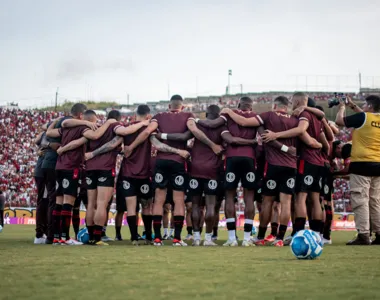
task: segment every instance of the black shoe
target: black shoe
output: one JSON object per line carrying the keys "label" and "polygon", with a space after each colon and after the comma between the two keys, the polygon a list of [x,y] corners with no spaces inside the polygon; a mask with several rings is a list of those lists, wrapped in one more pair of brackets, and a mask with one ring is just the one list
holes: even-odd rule
{"label": "black shoe", "polygon": [[376,236],[375,240],[372,241],[371,245],[380,245],[380,234],[376,234]]}
{"label": "black shoe", "polygon": [[49,239],[46,239],[45,244],[49,244],[49,245],[53,244],[53,241]]}
{"label": "black shoe", "polygon": [[144,240],[138,233],[137,237],[138,235],[138,240]]}
{"label": "black shoe", "polygon": [[368,234],[358,234],[356,238],[353,240],[349,241],[346,245],[371,245],[371,242]]}
{"label": "black shoe", "polygon": [[116,236],[115,239],[115,241],[123,241],[121,234],[120,236]]}

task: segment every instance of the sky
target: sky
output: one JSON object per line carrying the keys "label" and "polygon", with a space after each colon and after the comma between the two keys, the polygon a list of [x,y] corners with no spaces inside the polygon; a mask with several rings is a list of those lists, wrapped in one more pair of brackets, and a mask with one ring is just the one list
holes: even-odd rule
{"label": "sky", "polygon": [[0,0],[0,104],[15,101],[22,107],[30,107],[52,105],[58,87],[58,101],[73,100],[116,101],[120,103],[127,103],[128,94],[130,103],[141,103],[168,99],[168,95],[177,94],[188,97],[224,94],[228,83],[228,70],[233,70],[230,79],[231,93],[268,91],[273,90],[303,90],[356,91],[359,86],[358,73],[362,73],[362,86],[380,87],[379,25],[380,7],[378,0],[313,0],[260,0],[198,0],[186,1],[178,0],[144,1],[114,0],[110,1],[90,0],[34,0]]}

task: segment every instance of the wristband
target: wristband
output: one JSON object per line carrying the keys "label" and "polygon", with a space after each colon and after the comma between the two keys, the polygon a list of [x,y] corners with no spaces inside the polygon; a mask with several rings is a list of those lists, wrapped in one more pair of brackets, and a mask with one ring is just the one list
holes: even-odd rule
{"label": "wristband", "polygon": [[195,121],[195,123],[198,123],[200,119],[198,118],[196,118]]}
{"label": "wristband", "polygon": [[285,145],[282,145],[281,150],[282,151],[286,153],[288,152],[289,147]]}
{"label": "wristband", "polygon": [[161,136],[162,141],[163,140],[167,140],[167,134],[166,133],[162,133]]}

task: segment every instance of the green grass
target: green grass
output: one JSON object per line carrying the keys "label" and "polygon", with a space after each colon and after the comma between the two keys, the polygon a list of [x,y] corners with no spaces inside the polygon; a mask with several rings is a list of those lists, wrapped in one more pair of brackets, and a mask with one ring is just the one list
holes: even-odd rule
{"label": "green grass", "polygon": [[[93,247],[89,246],[71,247],[32,244],[34,230],[32,226],[8,225],[0,235],[0,299],[128,299],[139,297],[135,299],[335,299],[375,299],[379,297],[380,271],[380,247],[375,246],[361,247],[348,247],[343,244],[353,236],[353,232],[333,232],[333,245],[325,247],[323,254],[317,261],[301,261],[294,258],[289,248],[261,247],[239,248],[209,248],[199,247],[175,248],[168,246],[157,248],[149,246],[133,247],[127,242],[116,242],[108,247]],[[226,239],[226,230],[220,230],[220,239]],[[128,238],[128,230],[124,226],[123,231],[124,238]],[[109,227],[109,234],[113,236],[114,228]]]}

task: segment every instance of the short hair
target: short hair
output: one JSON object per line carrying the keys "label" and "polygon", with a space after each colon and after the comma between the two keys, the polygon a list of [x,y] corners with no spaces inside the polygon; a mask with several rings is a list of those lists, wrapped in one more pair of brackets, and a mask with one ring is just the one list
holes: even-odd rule
{"label": "short hair", "polygon": [[307,104],[308,107],[316,108],[316,103],[314,99],[310,97],[308,97]]}
{"label": "short hair", "polygon": [[96,116],[96,112],[93,110],[86,110],[84,113],[85,116]]}
{"label": "short hair", "polygon": [[174,109],[178,109],[182,106],[183,100],[183,98],[179,95],[173,95],[170,100],[171,104],[171,108]]}
{"label": "short hair", "polygon": [[293,97],[303,97],[308,98],[308,95],[306,93],[302,92],[295,92],[293,95]]}
{"label": "short hair", "polygon": [[107,120],[110,119],[116,119],[118,121],[122,120],[121,119],[121,114],[119,110],[112,110],[108,113]]}
{"label": "short hair", "polygon": [[352,144],[349,143],[345,144],[342,148],[341,155],[343,159],[347,159],[347,158],[351,157]]}
{"label": "short hair", "polygon": [[78,117],[81,113],[82,114],[87,110],[87,106],[81,103],[77,103],[73,105],[71,109],[71,115],[76,116],[74,117]]}
{"label": "short hair", "polygon": [[145,116],[149,114],[150,113],[150,109],[149,106],[144,104],[145,105],[139,105],[137,108],[137,112],[136,110],[137,115],[141,116]]}
{"label": "short hair", "polygon": [[375,95],[371,95],[367,97],[366,96],[365,102],[366,100],[367,104],[371,105],[371,106],[375,112],[379,112],[380,110],[380,97]]}
{"label": "short hair", "polygon": [[246,96],[240,98],[240,102],[250,104],[254,103],[253,102],[253,101],[250,97]]}
{"label": "short hair", "polygon": [[177,95],[173,95],[170,100],[171,101],[183,101],[183,99],[180,95],[176,94]]}
{"label": "short hair", "polygon": [[215,105],[211,105],[209,106],[208,106],[207,110],[207,114],[209,114],[215,117],[219,116],[221,110],[220,110],[219,106]]}
{"label": "short hair", "polygon": [[288,106],[290,102],[288,98],[284,96],[279,96],[274,99],[274,104],[281,106],[286,106],[286,107]]}
{"label": "short hair", "polygon": [[321,106],[317,106],[319,105],[316,106],[314,107],[323,112],[324,112],[324,108]]}
{"label": "short hair", "polygon": [[343,142],[339,140],[337,140],[333,142],[332,145],[333,149],[332,153],[335,154],[336,148]]}

